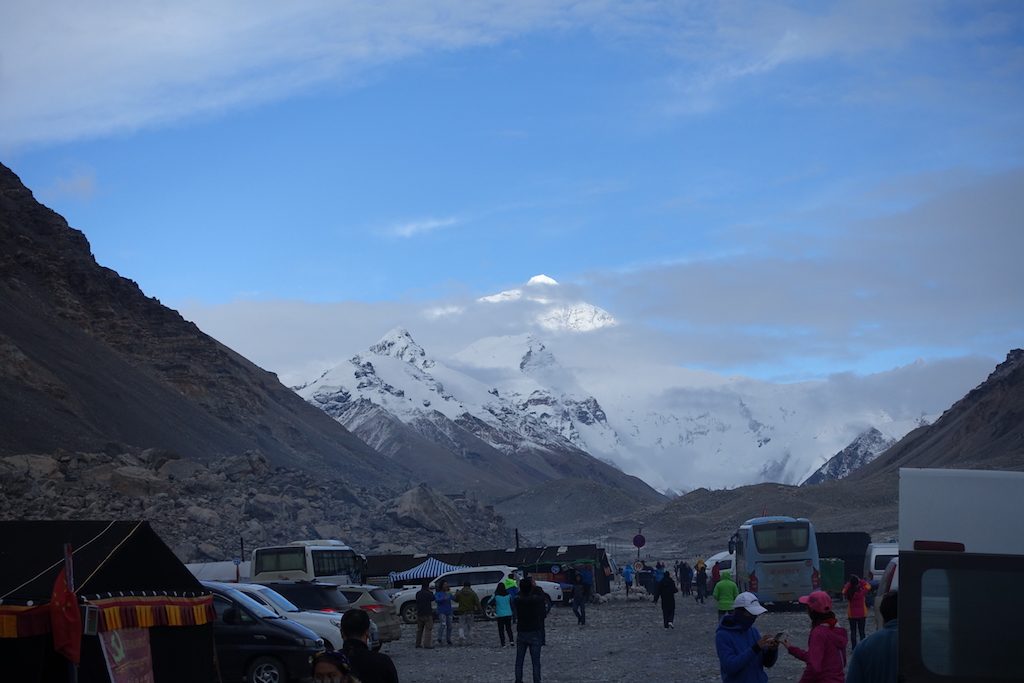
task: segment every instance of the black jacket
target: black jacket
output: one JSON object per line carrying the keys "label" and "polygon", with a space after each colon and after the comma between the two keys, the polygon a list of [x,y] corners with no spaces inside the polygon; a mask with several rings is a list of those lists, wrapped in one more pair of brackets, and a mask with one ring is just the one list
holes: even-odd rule
{"label": "black jacket", "polygon": [[653,600],[656,604],[660,597],[663,605],[675,605],[675,599],[674,594],[679,591],[670,575],[666,573],[661,582],[656,587]]}
{"label": "black jacket", "polygon": [[428,617],[432,616],[432,603],[436,601],[433,592],[428,589],[422,588],[415,594],[415,598],[417,609],[417,615],[420,617]]}
{"label": "black jacket", "polygon": [[543,631],[546,614],[544,594],[539,590],[535,590],[532,595],[526,596],[520,595],[515,598],[515,603],[518,617],[517,626],[517,632]]}
{"label": "black jacket", "polygon": [[342,650],[350,660],[353,672],[361,683],[398,683],[399,679],[396,668],[390,657],[381,653],[370,651],[366,643],[361,640],[348,639],[344,642]]}

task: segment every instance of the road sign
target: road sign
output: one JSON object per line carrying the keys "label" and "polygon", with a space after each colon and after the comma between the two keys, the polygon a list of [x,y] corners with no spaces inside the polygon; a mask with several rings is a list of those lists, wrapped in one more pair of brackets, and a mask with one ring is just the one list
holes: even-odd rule
{"label": "road sign", "polygon": [[644,547],[646,543],[645,537],[641,534],[636,534],[633,539],[633,545],[639,549]]}
{"label": "road sign", "polygon": [[235,566],[239,566],[242,562],[241,558],[237,557],[234,557],[233,560],[232,560]]}
{"label": "road sign", "polygon": [[551,572],[552,574],[556,574],[560,573],[560,569],[559,565],[553,565],[551,568]]}

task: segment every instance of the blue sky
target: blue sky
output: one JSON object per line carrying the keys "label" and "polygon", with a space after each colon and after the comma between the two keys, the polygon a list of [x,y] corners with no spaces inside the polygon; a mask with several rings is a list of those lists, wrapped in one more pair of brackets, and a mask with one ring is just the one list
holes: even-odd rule
{"label": "blue sky", "polygon": [[282,310],[282,301],[309,304],[309,321],[292,321],[300,335],[339,303],[352,327],[405,323],[418,311],[491,293],[543,272],[573,286],[578,297],[605,307],[639,334],[660,334],[666,358],[678,364],[777,379],[882,370],[916,360],[970,355],[1000,357],[1024,336],[1022,207],[1024,134],[1024,7],[1014,2],[839,3],[523,2],[251,3],[111,3],[99,10],[61,1],[0,8],[0,158],[45,202],[86,233],[99,260],[265,365],[296,363],[251,343],[250,320]]}

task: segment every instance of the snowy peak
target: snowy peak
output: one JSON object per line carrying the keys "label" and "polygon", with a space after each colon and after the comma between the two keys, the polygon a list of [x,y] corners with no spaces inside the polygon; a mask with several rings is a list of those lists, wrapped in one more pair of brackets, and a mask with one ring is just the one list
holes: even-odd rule
{"label": "snowy peak", "polygon": [[841,479],[846,477],[855,470],[871,462],[894,444],[896,440],[885,436],[877,429],[872,427],[860,434],[845,448],[837,453],[800,485],[808,485],[818,484],[825,481]]}
{"label": "snowy peak", "polygon": [[608,311],[588,303],[577,303],[572,305],[552,307],[537,317],[535,322],[543,328],[550,331],[589,332],[617,325],[617,321]]}
{"label": "snowy peak", "polygon": [[519,365],[520,370],[526,374],[532,374],[539,370],[542,370],[557,366],[557,362],[554,356],[546,347],[542,341],[533,335],[527,335],[526,342],[527,347],[525,352],[522,356]]}
{"label": "snowy peak", "polygon": [[552,278],[544,274],[539,274],[530,278],[527,283],[527,286],[557,286],[559,283]]}
{"label": "snowy peak", "polygon": [[435,362],[428,357],[424,349],[415,341],[407,330],[401,327],[396,327],[383,336],[379,341],[369,347],[369,352],[376,355],[395,358],[406,362],[421,369],[426,370],[434,366]]}

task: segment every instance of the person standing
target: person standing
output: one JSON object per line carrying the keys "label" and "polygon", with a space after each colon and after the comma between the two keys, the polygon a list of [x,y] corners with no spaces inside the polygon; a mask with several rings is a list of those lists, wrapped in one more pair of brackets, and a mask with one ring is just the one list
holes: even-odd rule
{"label": "person standing", "polygon": [[572,589],[572,598],[571,602],[573,612],[577,618],[579,627],[585,626],[586,622],[586,613],[587,589],[581,576],[577,573]]}
{"label": "person standing", "polygon": [[883,628],[864,639],[851,655],[846,676],[846,683],[896,683],[898,679],[898,594],[891,590],[880,598],[879,609],[883,623]]}
{"label": "person standing", "polygon": [[541,590],[536,588],[532,578],[526,577],[520,581],[519,594],[515,599],[514,611],[518,613],[517,634],[517,648],[515,666],[515,683],[523,683],[523,668],[526,652],[529,651],[532,665],[532,683],[541,683],[541,648],[545,643],[545,629],[544,622],[546,615],[544,596]]}
{"label": "person standing", "polygon": [[752,593],[744,592],[737,596],[732,612],[722,618],[716,632],[716,649],[719,659],[721,676],[723,683],[767,683],[768,679],[765,669],[773,666],[777,660],[779,643],[770,636],[762,636],[754,626],[757,617],[767,611]]}
{"label": "person standing", "polygon": [[475,618],[481,607],[479,597],[472,588],[470,581],[466,580],[461,588],[455,596],[457,604],[458,620],[459,625],[458,632],[460,643],[470,644],[472,640],[472,629]]}
{"label": "person standing", "polygon": [[851,650],[857,648],[858,640],[865,639],[865,627],[867,615],[866,597],[871,589],[870,585],[852,573],[843,589],[842,594],[847,603],[847,613],[850,629]]}
{"label": "person standing", "polygon": [[709,589],[713,590],[721,578],[721,573],[720,562],[716,561],[711,570],[710,576],[710,580]]}
{"label": "person standing", "polygon": [[340,629],[343,640],[342,652],[348,657],[353,673],[361,683],[399,683],[397,669],[390,657],[382,653],[370,651],[368,646],[371,624],[369,616],[364,610],[358,608],[347,610],[342,617]]}
{"label": "person standing", "polygon": [[622,574],[625,586],[627,599],[628,599],[630,590],[632,588],[634,579],[634,567],[630,564],[626,564],[622,570]]}
{"label": "person standing", "polygon": [[505,634],[507,633],[510,645],[514,645],[515,641],[513,635],[511,625],[512,615],[511,596],[509,595],[504,583],[499,583],[494,594],[493,598],[500,642],[500,647],[505,647]]}
{"label": "person standing", "polygon": [[712,596],[716,600],[718,608],[718,614],[720,619],[728,612],[733,610],[734,606],[734,601],[740,592],[737,585],[731,578],[731,572],[728,570],[721,572],[719,581],[715,585]]}
{"label": "person standing", "polygon": [[448,646],[452,645],[451,637],[452,633],[453,611],[453,605],[452,598],[447,581],[442,580],[438,585],[434,597],[437,604],[438,623],[437,644],[441,645],[444,640]]}
{"label": "person standing", "polygon": [[828,594],[822,591],[815,591],[808,595],[800,597],[799,601],[806,606],[811,623],[807,650],[791,645],[787,639],[782,642],[791,655],[806,663],[805,669],[798,683],[844,683],[844,671],[846,663],[847,632],[838,626],[835,615],[832,611],[832,600]]}
{"label": "person standing", "polygon": [[681,582],[680,588],[683,595],[688,596],[692,595],[692,584],[693,576],[691,566],[685,561],[683,561],[680,568]]}
{"label": "person standing", "polygon": [[425,580],[422,584],[421,588],[415,595],[417,614],[417,634],[415,648],[432,648],[432,638],[433,604],[435,601],[434,595],[429,588],[429,581]]}
{"label": "person standing", "polygon": [[695,601],[701,604],[705,604],[705,598],[707,594],[707,577],[706,566],[702,560],[698,560],[696,573],[695,577],[696,589]]}
{"label": "person standing", "polygon": [[653,600],[656,605],[660,598],[663,617],[663,624],[665,629],[674,629],[675,598],[675,594],[678,590],[669,572],[665,572],[661,580],[657,585]]}
{"label": "person standing", "polygon": [[515,599],[518,595],[519,589],[514,573],[510,572],[502,581],[505,586],[508,593],[511,598],[512,608],[512,623],[515,624],[517,620],[517,611]]}

